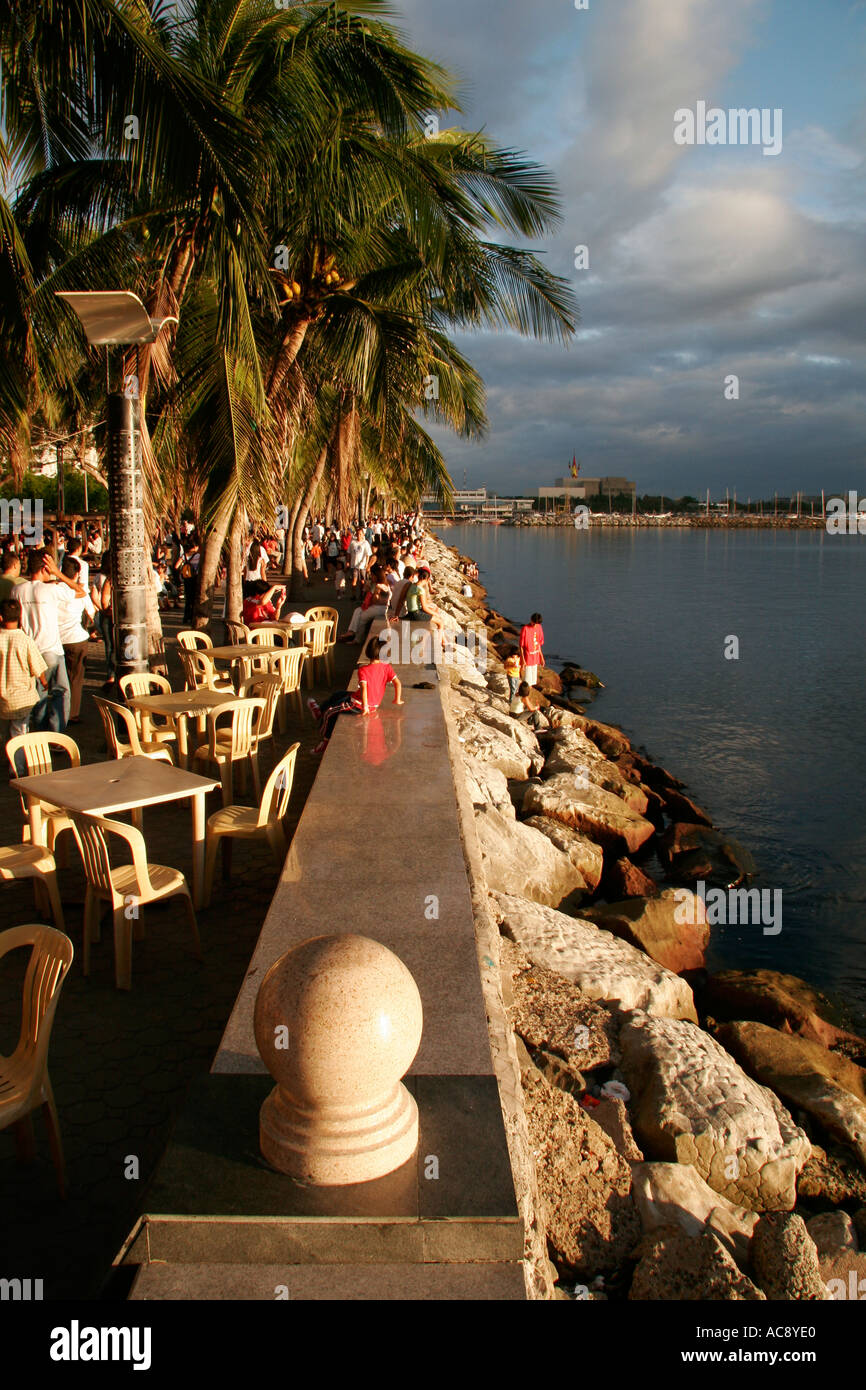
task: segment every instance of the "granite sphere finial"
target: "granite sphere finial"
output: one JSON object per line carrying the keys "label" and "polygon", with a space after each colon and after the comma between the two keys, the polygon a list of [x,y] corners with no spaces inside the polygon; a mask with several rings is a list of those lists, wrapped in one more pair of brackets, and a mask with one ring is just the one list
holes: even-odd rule
{"label": "granite sphere finial", "polygon": [[367,1181],[392,1171],[412,1157],[418,1143],[418,1114],[414,1099],[400,1082],[419,1049],[423,1019],[419,990],[405,964],[379,941],[349,934],[312,938],[292,948],[271,967],[261,985],[255,1007],[254,1024],[256,1040],[262,1058],[277,1084],[260,1111],[260,1142],[263,1155],[277,1169],[312,1185],[339,1185]]}

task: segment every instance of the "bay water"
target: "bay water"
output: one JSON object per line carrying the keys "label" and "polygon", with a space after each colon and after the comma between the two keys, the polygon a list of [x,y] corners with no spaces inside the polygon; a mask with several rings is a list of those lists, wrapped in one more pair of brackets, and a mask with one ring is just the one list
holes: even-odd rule
{"label": "bay water", "polygon": [[594,718],[619,725],[649,756],[687,784],[686,790],[720,828],[752,852],[759,868],[752,886],[781,891],[781,932],[768,934],[761,923],[715,925],[708,960],[710,969],[764,967],[798,975],[829,994],[847,1025],[866,1032],[866,636],[866,536],[829,535],[822,531],[591,528],[532,528],[463,524],[440,529],[441,539],[476,560],[492,606],[520,625],[534,610],[543,614],[546,662],[557,670],[568,660],[595,671],[605,686],[586,709]]}

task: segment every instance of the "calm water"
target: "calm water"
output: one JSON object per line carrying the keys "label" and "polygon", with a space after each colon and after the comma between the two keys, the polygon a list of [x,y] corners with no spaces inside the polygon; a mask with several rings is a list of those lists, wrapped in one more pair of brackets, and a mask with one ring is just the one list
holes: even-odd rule
{"label": "calm water", "polygon": [[[606,686],[591,706],[594,717],[618,724],[655,759],[688,784],[687,790],[721,828],[752,850],[759,867],[757,886],[783,890],[782,932],[766,937],[758,924],[714,928],[711,966],[763,966],[799,975],[831,994],[860,1032],[866,1029],[866,700],[864,692],[866,537],[828,536],[822,532],[625,531],[455,526],[441,531],[442,539],[476,558],[493,607],[521,622],[535,609],[543,613],[547,663],[557,669],[569,659],[595,671]],[[724,659],[727,637],[739,638],[739,660]]]}

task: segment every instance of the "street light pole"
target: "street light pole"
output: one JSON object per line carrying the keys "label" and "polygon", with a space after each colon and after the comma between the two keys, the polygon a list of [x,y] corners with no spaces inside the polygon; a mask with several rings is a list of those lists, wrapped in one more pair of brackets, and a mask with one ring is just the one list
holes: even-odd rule
{"label": "street light pole", "polygon": [[112,597],[117,676],[149,670],[147,656],[146,587],[147,542],[144,518],[140,432],[140,403],[137,397],[113,391],[108,398],[107,439]]}
{"label": "street light pole", "polygon": [[[137,376],[128,377],[124,393],[108,391],[107,446],[113,626],[117,659],[117,676],[149,670],[146,614],[148,547],[144,521],[140,429],[140,405]],[[67,301],[82,322],[89,344],[106,347],[106,373],[108,377],[108,346],[126,346],[155,342],[162,327],[169,322],[178,323],[175,316],[152,320],[137,295],[129,291],[57,291],[57,296]]]}

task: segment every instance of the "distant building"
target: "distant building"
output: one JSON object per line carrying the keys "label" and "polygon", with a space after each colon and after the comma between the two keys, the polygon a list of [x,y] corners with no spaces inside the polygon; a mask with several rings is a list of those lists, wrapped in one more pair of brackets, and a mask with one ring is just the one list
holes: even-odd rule
{"label": "distant building", "polygon": [[545,507],[552,501],[585,501],[588,497],[603,496],[607,498],[623,495],[632,499],[636,498],[636,483],[623,477],[612,476],[598,477],[558,478],[552,487],[542,487],[538,489],[538,503]]}
{"label": "distant building", "polygon": [[[482,488],[467,490],[455,490],[453,494],[454,512],[479,510],[487,504],[488,500],[487,488]],[[424,494],[421,500],[422,508],[440,510],[442,505],[441,500],[435,494]]]}

